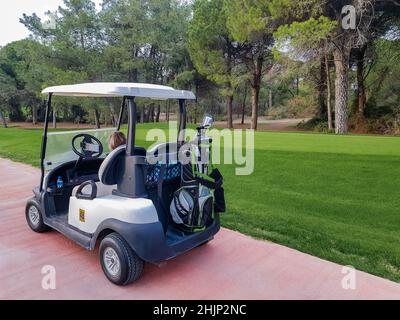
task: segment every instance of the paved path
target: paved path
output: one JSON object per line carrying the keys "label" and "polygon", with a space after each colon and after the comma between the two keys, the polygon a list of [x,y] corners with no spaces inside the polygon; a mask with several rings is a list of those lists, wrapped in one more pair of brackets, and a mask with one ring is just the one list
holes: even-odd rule
{"label": "paved path", "polygon": [[[400,285],[362,272],[356,272],[356,290],[343,290],[342,285],[342,266],[272,243],[255,240],[249,237],[224,229],[218,234],[214,241],[183,256],[159,266],[146,265],[142,278],[135,284],[122,288],[113,285],[104,277],[98,262],[97,252],[88,252],[73,243],[57,233],[35,234],[26,225],[24,214],[25,201],[31,196],[31,188],[38,183],[39,171],[29,166],[0,159],[0,299],[193,299],[400,299]],[[57,272],[56,290],[44,291],[41,286],[42,275],[41,270],[44,265],[53,265]]]}

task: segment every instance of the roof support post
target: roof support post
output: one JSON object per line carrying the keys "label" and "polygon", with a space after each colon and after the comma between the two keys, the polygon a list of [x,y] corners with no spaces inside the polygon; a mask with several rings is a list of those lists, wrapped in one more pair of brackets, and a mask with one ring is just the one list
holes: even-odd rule
{"label": "roof support post", "polygon": [[126,105],[126,97],[123,97],[123,99],[120,110],[119,115],[118,122],[117,131],[120,131],[123,119],[123,115],[124,109]]}
{"label": "roof support post", "polygon": [[43,185],[45,173],[44,160],[46,155],[47,139],[48,128],[49,120],[49,116],[51,108],[52,98],[52,93],[49,93],[46,108],[45,118],[44,125],[44,130],[42,138],[41,153],[41,175],[40,188],[40,192],[44,191],[43,190]]}
{"label": "roof support post", "polygon": [[113,193],[118,196],[132,198],[136,198],[147,197],[145,183],[145,175],[146,155],[137,155],[135,147],[135,136],[137,117],[137,109],[134,97],[126,97],[128,105],[128,130],[125,157],[121,163],[121,167],[119,168],[120,176],[118,177],[117,188]]}
{"label": "roof support post", "polygon": [[180,98],[179,103],[180,120],[179,123],[178,142],[179,147],[185,143],[185,136],[186,122],[187,114],[186,116],[186,111],[185,100]]}
{"label": "roof support post", "polygon": [[135,135],[136,131],[137,113],[137,109],[134,97],[129,97],[127,98],[128,104],[128,126],[127,143],[126,152],[127,156],[133,156],[135,152]]}

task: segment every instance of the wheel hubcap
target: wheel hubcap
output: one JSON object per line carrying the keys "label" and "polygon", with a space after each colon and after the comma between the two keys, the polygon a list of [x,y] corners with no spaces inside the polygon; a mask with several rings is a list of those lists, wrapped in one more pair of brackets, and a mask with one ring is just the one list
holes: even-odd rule
{"label": "wheel hubcap", "polygon": [[120,271],[120,261],[118,256],[116,252],[113,248],[109,247],[104,251],[103,259],[105,267],[108,273],[112,275],[112,276],[116,276]]}
{"label": "wheel hubcap", "polygon": [[31,206],[29,209],[29,218],[32,224],[36,226],[39,224],[40,218],[38,209],[34,206]]}

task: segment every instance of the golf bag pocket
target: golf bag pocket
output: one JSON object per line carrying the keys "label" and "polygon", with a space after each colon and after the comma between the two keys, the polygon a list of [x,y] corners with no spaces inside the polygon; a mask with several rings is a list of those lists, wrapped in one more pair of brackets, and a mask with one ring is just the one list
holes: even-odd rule
{"label": "golf bag pocket", "polygon": [[220,188],[215,189],[214,194],[215,199],[214,206],[214,211],[218,213],[224,213],[226,210],[225,198],[224,194],[224,190],[221,186]]}
{"label": "golf bag pocket", "polygon": [[190,226],[191,219],[195,205],[194,198],[191,191],[186,188],[182,188],[177,190],[174,195],[170,207],[170,212],[173,220],[176,224],[181,225]]}
{"label": "golf bag pocket", "polygon": [[208,224],[212,220],[213,197],[209,189],[203,186],[193,185],[195,186],[185,186],[175,192],[170,207],[170,212],[173,220],[177,225],[182,227],[187,230],[192,231],[192,230],[202,228]]}
{"label": "golf bag pocket", "polygon": [[202,185],[214,190],[214,212],[219,213],[224,213],[226,210],[225,198],[224,194],[224,190],[222,186],[223,184],[223,177],[219,170],[218,169],[214,169],[209,176],[209,177],[215,181],[211,181],[200,177],[198,177],[195,179]]}
{"label": "golf bag pocket", "polygon": [[[212,222],[213,202],[213,198],[210,192],[208,195],[199,198],[199,211],[198,209],[199,214],[197,218],[197,224],[200,228],[208,225]],[[207,191],[209,192],[208,188]]]}

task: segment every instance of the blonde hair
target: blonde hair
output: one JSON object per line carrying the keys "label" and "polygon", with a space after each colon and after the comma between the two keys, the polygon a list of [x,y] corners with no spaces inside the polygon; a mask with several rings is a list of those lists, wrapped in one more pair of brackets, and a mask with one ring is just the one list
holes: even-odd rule
{"label": "blonde hair", "polygon": [[110,135],[109,140],[109,147],[110,151],[114,150],[118,147],[122,145],[126,144],[126,139],[125,135],[121,132],[117,131],[119,132],[114,132]]}

